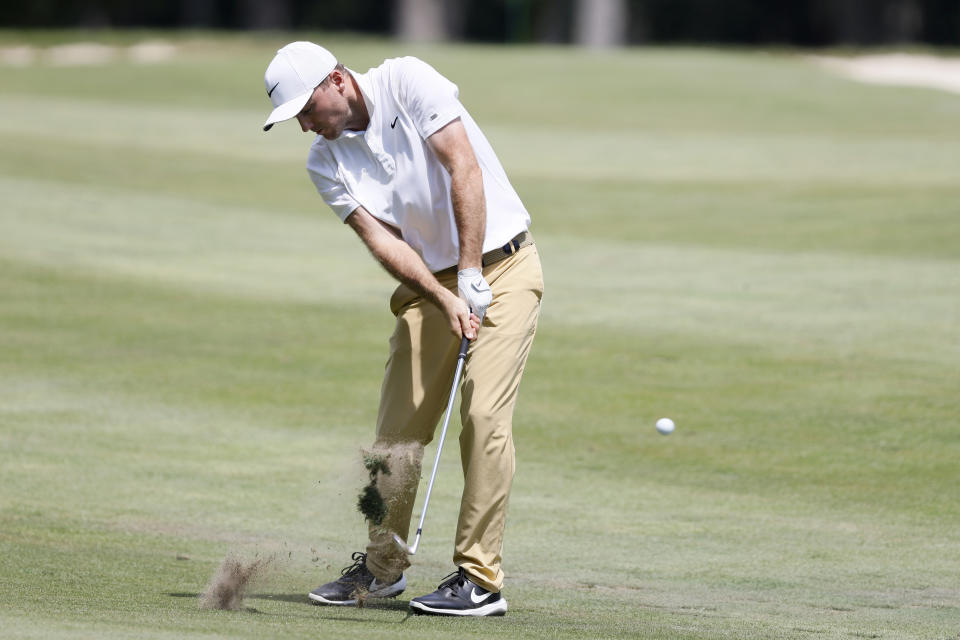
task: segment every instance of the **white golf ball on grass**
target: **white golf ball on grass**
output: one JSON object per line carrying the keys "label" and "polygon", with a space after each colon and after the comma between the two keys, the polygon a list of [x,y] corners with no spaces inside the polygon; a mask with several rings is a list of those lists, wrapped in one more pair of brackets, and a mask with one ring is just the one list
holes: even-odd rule
{"label": "white golf ball on grass", "polygon": [[664,435],[667,435],[673,432],[675,428],[674,422],[669,418],[660,418],[656,423],[656,428],[658,432]]}

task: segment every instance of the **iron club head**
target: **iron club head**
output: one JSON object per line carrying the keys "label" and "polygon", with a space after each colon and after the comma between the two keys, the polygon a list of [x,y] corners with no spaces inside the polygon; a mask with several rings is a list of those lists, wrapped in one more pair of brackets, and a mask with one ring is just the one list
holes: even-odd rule
{"label": "iron club head", "polygon": [[408,546],[402,538],[398,534],[394,534],[393,538],[396,544],[408,554],[413,556],[416,552],[419,544],[420,538],[419,531],[412,546]]}

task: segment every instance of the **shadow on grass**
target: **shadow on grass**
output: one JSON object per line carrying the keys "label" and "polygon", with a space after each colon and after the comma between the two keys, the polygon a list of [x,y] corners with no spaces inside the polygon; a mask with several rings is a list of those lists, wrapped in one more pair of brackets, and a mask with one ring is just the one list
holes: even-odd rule
{"label": "shadow on grass", "polygon": [[[330,607],[325,607],[317,605],[304,594],[264,593],[246,594],[245,599],[251,599],[272,600],[309,605],[332,612],[356,609],[392,611],[403,611],[408,613],[403,622],[412,615],[409,611],[409,602],[404,600],[388,599],[370,599],[361,607],[350,606]],[[176,598],[199,598],[201,594],[186,592],[170,592],[165,595]],[[346,620],[352,620],[360,622],[366,622],[370,620],[344,617],[336,615],[334,616],[321,616],[329,619]],[[262,613],[253,608],[247,606],[244,610],[256,613]]]}
{"label": "shadow on grass", "polygon": [[[307,604],[312,604],[307,595],[297,594],[282,594],[256,593],[254,594],[246,594],[243,599],[253,599],[276,600],[288,602]],[[175,592],[165,594],[171,597],[180,598],[200,598],[201,593]]]}
{"label": "shadow on grass", "polygon": [[253,599],[276,600],[295,603],[307,604],[332,611],[341,610],[348,610],[352,608],[376,610],[407,610],[409,605],[408,601],[392,599],[368,599],[362,607],[356,607],[348,605],[344,606],[335,606],[325,607],[317,604],[310,600],[308,596],[301,594],[254,593],[246,595],[246,598]]}
{"label": "shadow on grass", "polygon": [[312,602],[305,594],[290,594],[268,593],[252,593],[245,596],[247,598],[252,599],[275,600],[294,603],[307,604],[311,604]]}

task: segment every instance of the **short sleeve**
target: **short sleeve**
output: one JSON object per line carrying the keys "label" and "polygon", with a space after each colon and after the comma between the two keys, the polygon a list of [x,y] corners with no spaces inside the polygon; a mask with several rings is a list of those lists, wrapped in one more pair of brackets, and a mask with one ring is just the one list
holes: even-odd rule
{"label": "short sleeve", "polygon": [[319,194],[326,203],[343,222],[352,213],[361,205],[349,194],[344,184],[337,177],[336,168],[329,163],[325,162],[317,151],[312,150],[308,157],[307,170],[312,181]]}
{"label": "short sleeve", "polygon": [[397,96],[401,104],[411,118],[421,137],[425,139],[463,114],[463,108],[458,98],[458,87],[425,62],[413,57],[403,57],[395,60],[392,71],[392,80],[397,88]]}

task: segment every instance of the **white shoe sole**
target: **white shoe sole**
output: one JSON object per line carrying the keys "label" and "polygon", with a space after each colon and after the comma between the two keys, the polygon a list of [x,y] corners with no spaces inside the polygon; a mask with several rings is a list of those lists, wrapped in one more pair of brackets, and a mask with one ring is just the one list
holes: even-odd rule
{"label": "white shoe sole", "polygon": [[[367,598],[390,598],[395,597],[405,590],[407,583],[404,574],[396,583],[389,585],[368,593]],[[356,599],[337,601],[327,599],[311,592],[307,595],[312,601],[318,604],[341,606],[347,606],[356,605],[359,600]]]}
{"label": "white shoe sole", "polygon": [[498,601],[479,607],[472,609],[463,610],[443,609],[434,608],[415,601],[410,601],[410,607],[414,610],[435,615],[460,616],[501,616],[505,614],[508,608],[507,601],[501,597]]}

